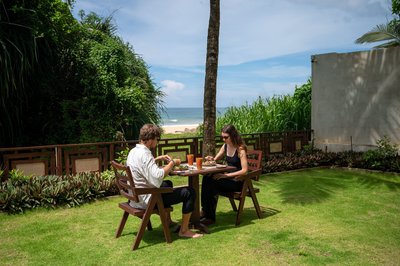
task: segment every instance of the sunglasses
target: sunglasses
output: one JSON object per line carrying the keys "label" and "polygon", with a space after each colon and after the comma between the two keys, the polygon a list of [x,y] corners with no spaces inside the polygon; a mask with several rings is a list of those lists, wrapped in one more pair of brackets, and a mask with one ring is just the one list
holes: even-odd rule
{"label": "sunglasses", "polygon": [[227,139],[231,136],[222,136],[222,139]]}

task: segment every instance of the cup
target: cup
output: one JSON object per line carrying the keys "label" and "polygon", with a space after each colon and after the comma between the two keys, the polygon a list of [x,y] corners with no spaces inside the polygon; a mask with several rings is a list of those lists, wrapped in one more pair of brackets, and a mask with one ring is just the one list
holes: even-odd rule
{"label": "cup", "polygon": [[198,170],[201,170],[202,168],[202,162],[203,158],[202,157],[198,157],[197,159],[196,157],[196,165]]}
{"label": "cup", "polygon": [[192,154],[187,154],[187,159],[188,165],[191,165],[192,167],[194,160],[194,155]]}

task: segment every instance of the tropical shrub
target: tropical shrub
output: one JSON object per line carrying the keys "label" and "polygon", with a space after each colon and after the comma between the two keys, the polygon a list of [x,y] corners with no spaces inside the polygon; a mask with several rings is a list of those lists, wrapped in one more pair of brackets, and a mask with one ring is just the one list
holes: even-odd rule
{"label": "tropical shrub", "polygon": [[112,24],[112,16],[102,18],[93,13],[86,15],[82,12],[80,24],[72,15],[70,3],[75,1],[50,0],[12,1],[0,1],[0,88],[0,146],[5,147],[105,141],[112,141],[118,129],[129,139],[134,139],[143,123],[160,123],[159,111],[163,95],[160,89],[156,87],[151,78],[147,66],[142,58],[135,53],[132,46],[125,42],[115,34],[116,26]]}
{"label": "tropical shrub", "polygon": [[377,141],[377,149],[368,151],[364,153],[363,158],[366,168],[376,169],[380,170],[399,169],[400,171],[400,159],[397,153],[397,145],[392,145],[389,138],[387,136]]}
{"label": "tropical shrub", "polygon": [[58,206],[74,207],[106,196],[118,194],[118,191],[112,174],[104,179],[100,173],[81,173],[74,176],[41,176],[29,178],[22,176],[11,178],[4,182],[0,183],[0,210],[10,213],[18,213],[28,209],[33,209],[39,207],[54,208]]}
{"label": "tropical shrub", "polygon": [[311,128],[311,79],[309,79],[306,84],[295,88],[295,92],[293,96],[289,95],[276,96],[264,99],[260,97],[251,104],[247,104],[237,107],[233,106],[228,108],[223,115],[217,118],[216,127],[217,135],[225,124],[233,124],[242,134],[262,132],[301,130],[307,130]]}
{"label": "tropical shrub", "polygon": [[315,148],[314,150],[303,150],[292,153],[288,153],[284,155],[274,155],[267,159],[263,164],[263,172],[267,173],[272,172],[277,172],[300,169],[305,168],[326,166],[329,167],[339,167],[358,168],[396,172],[400,172],[400,160],[399,156],[382,157],[380,152],[370,151],[365,153],[361,152],[346,151],[342,152],[324,152]]}

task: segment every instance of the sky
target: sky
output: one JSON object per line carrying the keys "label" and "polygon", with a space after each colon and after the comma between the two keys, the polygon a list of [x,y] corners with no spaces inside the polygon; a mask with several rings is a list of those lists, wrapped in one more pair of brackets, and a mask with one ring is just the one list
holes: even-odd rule
{"label": "sky", "polygon": [[[386,23],[391,20],[391,0],[221,0],[220,14],[219,61],[217,84],[217,107],[239,106],[245,104],[250,104],[259,97],[265,98],[293,93],[296,87],[306,83],[311,76],[311,55],[330,53],[344,53],[371,49],[375,44],[354,44],[356,39],[377,25]],[[156,85],[165,93],[164,107],[203,107],[203,102],[209,6],[209,0],[75,0],[73,14],[77,17],[78,10],[83,10],[87,13],[92,11],[102,16],[113,14],[113,21],[118,28],[116,33],[126,42],[131,44],[136,54],[142,57],[149,67],[150,73]]]}

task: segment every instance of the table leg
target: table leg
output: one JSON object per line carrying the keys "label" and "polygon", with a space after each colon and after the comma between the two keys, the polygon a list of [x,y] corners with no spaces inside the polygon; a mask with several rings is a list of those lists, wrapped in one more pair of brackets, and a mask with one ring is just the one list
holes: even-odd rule
{"label": "table leg", "polygon": [[199,199],[200,195],[199,188],[199,175],[193,175],[195,176],[190,176],[188,181],[189,183],[189,187],[191,187],[195,190],[196,194],[196,199],[195,203],[194,210],[191,216],[191,222],[194,223],[199,223],[200,219],[200,204]]}
{"label": "table leg", "polygon": [[200,199],[199,179],[199,175],[192,175],[194,176],[189,176],[189,178],[188,182],[190,187],[194,188],[194,189],[196,193],[196,198],[194,210],[191,216],[191,223],[194,227],[195,228],[200,230],[205,233],[209,233],[209,230],[207,226],[201,223],[200,222],[200,204],[199,197]]}

